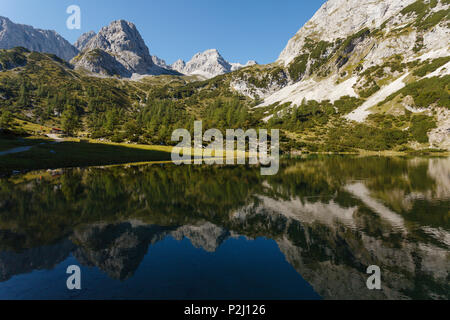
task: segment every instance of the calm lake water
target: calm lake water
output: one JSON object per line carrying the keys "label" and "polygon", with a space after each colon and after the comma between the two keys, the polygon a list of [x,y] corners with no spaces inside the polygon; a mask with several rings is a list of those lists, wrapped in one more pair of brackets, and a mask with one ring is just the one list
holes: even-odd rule
{"label": "calm lake water", "polygon": [[[450,299],[450,158],[419,158],[351,157],[329,156],[282,161],[278,176],[262,177],[258,167],[147,165],[70,169],[36,172],[0,179],[0,299]],[[68,291],[66,268],[71,265],[80,265],[82,290]],[[366,268],[375,264],[381,268],[382,290],[368,290]]]}

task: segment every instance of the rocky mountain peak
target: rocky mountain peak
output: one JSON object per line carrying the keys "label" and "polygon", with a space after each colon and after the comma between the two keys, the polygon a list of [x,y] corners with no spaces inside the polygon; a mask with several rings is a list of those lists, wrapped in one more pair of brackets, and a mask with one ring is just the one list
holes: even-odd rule
{"label": "rocky mountain peak", "polygon": [[[103,63],[108,62],[113,62],[114,68],[108,65],[103,65],[101,69],[106,70],[126,70],[126,72],[114,72],[112,73],[127,77],[131,74],[145,75],[148,74],[160,74],[166,72],[155,64],[149,50],[137,28],[133,23],[123,20],[116,20],[100,30],[98,34],[92,32],[82,35],[77,43],[82,49],[83,55],[94,50],[99,50],[111,56],[106,58],[105,54],[101,53]],[[76,67],[81,67],[93,72],[98,69],[90,58],[78,57],[73,62]],[[98,57],[99,54],[90,54],[90,57]],[[118,68],[119,65],[123,67]]]}
{"label": "rocky mountain peak", "polygon": [[99,49],[111,55],[126,69],[131,73],[142,74],[150,74],[154,64],[148,48],[136,27],[133,23],[123,20],[117,20],[112,22],[109,26],[104,27],[83,46],[83,51],[87,52],[92,50]]}
{"label": "rocky mountain peak", "polygon": [[184,69],[184,73],[188,74],[192,74],[204,76],[208,78],[223,74],[230,72],[232,67],[220,54],[217,49],[210,49],[201,53],[197,53],[186,65]]}
{"label": "rocky mountain peak", "polygon": [[179,59],[170,66],[172,69],[181,73],[183,73],[184,69],[186,65],[185,61],[181,59]]}
{"label": "rocky mountain peak", "polygon": [[0,49],[11,49],[15,47],[23,47],[31,51],[50,53],[54,54],[68,61],[78,54],[78,50],[56,32],[51,30],[46,30],[36,29],[27,25],[16,24],[6,17],[0,17]]}
{"label": "rocky mountain peak", "polygon": [[225,60],[217,49],[210,49],[196,54],[195,54],[191,60],[186,63],[181,59],[172,64],[171,68],[181,73],[189,75],[197,75],[201,76],[205,78],[212,78],[216,76],[228,73],[257,63],[254,61],[250,61],[245,65],[237,63],[231,63]]}

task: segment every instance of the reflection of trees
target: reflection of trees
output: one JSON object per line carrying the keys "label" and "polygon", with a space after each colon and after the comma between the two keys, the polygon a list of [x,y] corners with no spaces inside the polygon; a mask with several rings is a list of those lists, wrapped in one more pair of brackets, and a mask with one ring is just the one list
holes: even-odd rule
{"label": "reflection of trees", "polygon": [[232,210],[246,204],[249,198],[260,186],[257,170],[249,170],[245,168],[187,167],[175,167],[145,166],[128,168],[118,167],[106,169],[65,170],[61,177],[37,179],[15,184],[10,180],[0,180],[0,228],[23,234],[28,238],[24,247],[48,243],[70,234],[75,226],[100,221],[113,221],[139,218],[147,222],[165,225],[180,225],[201,219],[207,219],[213,221],[221,221],[223,216]]}
{"label": "reflection of trees", "polygon": [[[42,178],[0,179],[0,248],[17,252],[54,244],[69,237],[77,246],[75,256],[84,264],[97,266],[114,278],[126,279],[132,276],[151,245],[169,235],[179,239],[187,236],[194,245],[213,252],[230,234],[227,230],[252,238],[261,236],[276,240],[287,259],[316,289],[323,297],[369,297],[363,281],[366,267],[375,263],[387,272],[386,287],[382,294],[374,293],[370,298],[401,297],[445,297],[449,290],[445,280],[448,275],[449,196],[445,178],[445,166],[440,166],[441,159],[422,161],[394,158],[319,157],[314,159],[284,160],[279,175],[261,178],[258,167],[145,166],[79,169],[66,169],[62,175],[53,177],[41,172]],[[397,230],[390,217],[401,220],[404,230]],[[0,259],[0,265],[11,262]],[[138,226],[127,221],[139,221]]]}
{"label": "reflection of trees", "polygon": [[[283,162],[279,175],[261,178],[258,168],[235,167],[163,166],[116,167],[105,169],[67,169],[61,176],[51,177],[44,175],[43,179],[31,179],[16,183],[11,179],[0,179],[0,229],[15,233],[15,237],[22,236],[23,247],[49,243],[70,234],[75,226],[100,221],[113,221],[137,218],[149,223],[165,225],[180,225],[204,219],[219,225],[227,225],[228,217],[233,211],[256,201],[255,196],[261,195],[280,200],[298,199],[303,203],[334,203],[343,208],[357,207],[361,210],[367,210],[366,205],[348,191],[346,186],[354,181],[362,181],[371,194],[391,210],[402,216],[407,222],[449,229],[449,197],[434,201],[432,193],[436,188],[436,173],[433,178],[427,174],[428,162],[393,158],[374,157],[362,158],[336,156]],[[372,229],[368,221],[366,228]]]}
{"label": "reflection of trees", "polygon": [[[263,195],[280,200],[298,199],[302,202],[327,204],[331,201],[344,208],[357,207],[361,210],[367,206],[345,188],[352,181],[362,181],[372,196],[378,198],[387,207],[409,221],[429,226],[449,228],[449,197],[433,202],[432,191],[436,189],[436,180],[427,174],[428,161],[410,161],[399,158],[386,158],[324,157],[296,161],[285,161],[278,175],[271,177],[261,177],[257,168],[235,167],[163,166],[117,167],[105,169],[77,169],[65,170],[61,176],[27,180],[15,184],[13,179],[0,179],[0,228],[24,235],[27,239],[23,245],[28,246],[50,243],[69,234],[78,225],[100,221],[113,221],[137,218],[150,223],[166,225],[180,225],[204,219],[219,225],[226,225],[230,213],[255,201],[255,195]],[[423,193],[428,197],[418,197]]]}

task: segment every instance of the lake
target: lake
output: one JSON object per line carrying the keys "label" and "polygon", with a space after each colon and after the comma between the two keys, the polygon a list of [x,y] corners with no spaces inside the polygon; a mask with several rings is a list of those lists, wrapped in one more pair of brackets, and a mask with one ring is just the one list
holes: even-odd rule
{"label": "lake", "polygon": [[[315,299],[450,299],[450,158],[311,156],[302,158],[282,160],[278,174],[274,176],[261,176],[259,168],[254,166],[195,166],[164,164],[67,169],[26,173],[0,179],[0,299]],[[67,266],[76,265],[81,268],[81,290],[67,290]],[[367,267],[377,265],[381,272],[381,290],[369,290],[367,286]]]}

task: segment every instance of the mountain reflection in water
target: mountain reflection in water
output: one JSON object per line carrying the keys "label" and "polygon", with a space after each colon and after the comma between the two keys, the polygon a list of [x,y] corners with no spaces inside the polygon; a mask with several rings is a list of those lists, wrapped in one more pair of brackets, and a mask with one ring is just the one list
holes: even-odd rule
{"label": "mountain reflection in water", "polygon": [[[233,298],[232,294],[242,293],[241,298],[340,299],[450,299],[450,158],[421,158],[349,157],[331,156],[282,161],[279,174],[273,177],[261,176],[257,167],[146,165],[105,168],[68,169],[53,175],[49,172],[36,172],[0,179],[0,298],[41,298],[47,295],[31,294],[34,283],[53,288],[49,298],[72,298],[64,293],[66,276],[64,267],[70,263],[81,265],[90,285],[102,287],[94,295],[91,291],[79,293],[81,298]],[[377,264],[382,270],[382,290],[368,291],[366,268]],[[150,272],[154,272],[152,292],[136,288],[138,281],[150,281]],[[115,283],[120,283],[120,290],[113,294]],[[58,281],[62,284],[56,290],[51,284]],[[155,279],[159,271],[164,279]],[[242,287],[229,288],[230,283]]]}

